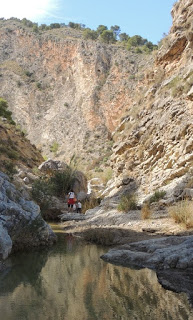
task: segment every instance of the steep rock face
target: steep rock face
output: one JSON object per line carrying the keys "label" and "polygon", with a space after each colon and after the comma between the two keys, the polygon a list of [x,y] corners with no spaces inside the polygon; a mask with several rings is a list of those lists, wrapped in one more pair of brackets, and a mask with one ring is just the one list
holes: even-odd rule
{"label": "steep rock face", "polygon": [[34,202],[27,200],[21,196],[20,192],[15,189],[14,185],[10,183],[8,178],[4,173],[0,173],[0,239],[0,259],[5,259],[9,255],[12,250],[24,249],[37,246],[52,244],[56,239],[56,237],[51,229],[47,223],[43,220],[41,216],[39,207]]}
{"label": "steep rock face", "polygon": [[17,126],[9,124],[5,119],[3,122],[0,117],[0,166],[2,171],[8,172],[16,165],[20,166],[23,165],[29,168],[33,168],[38,166],[42,161],[43,163],[43,158],[41,154],[34,145],[32,145],[28,139],[27,140],[24,134]]}
{"label": "steep rock face", "polygon": [[[108,164],[113,168],[114,174],[109,190],[113,190],[110,195],[119,191],[121,185],[127,185],[126,181],[134,181],[139,194],[139,198],[142,199],[158,188],[163,187],[169,191],[181,183],[185,186],[191,173],[193,154],[192,127],[193,113],[192,103],[193,95],[193,71],[192,50],[193,46],[192,23],[192,1],[179,0],[174,6],[172,12],[173,24],[168,36],[162,40],[162,45],[156,55],[144,56],[131,53],[114,45],[105,45],[98,42],[88,41],[83,41],[80,33],[73,37],[65,27],[63,30],[46,32],[36,35],[16,21],[1,21],[0,26],[1,44],[0,53],[1,61],[0,94],[7,99],[15,117],[27,131],[29,139],[37,146],[41,147],[46,154],[67,161],[71,159],[81,160],[85,164],[91,164],[93,159],[103,157],[107,152],[111,152],[111,144],[109,140],[113,135],[114,145],[111,160]],[[176,196],[183,192],[177,188]]]}
{"label": "steep rock face", "polygon": [[[106,45],[91,41],[85,41],[80,38],[69,37],[66,28],[62,30],[45,32],[38,35],[23,27],[16,21],[1,21],[0,28],[1,45],[0,50],[0,70],[1,74],[0,81],[0,95],[7,99],[15,119],[27,130],[28,138],[37,146],[42,148],[47,155],[54,155],[61,160],[68,160],[74,155],[87,161],[89,152],[89,160],[104,155],[109,148],[108,141],[111,137],[111,133],[117,125],[124,111],[134,99],[132,93],[143,73],[143,69],[147,67],[148,61],[152,60],[151,56],[146,56],[134,54],[116,46]],[[55,151],[51,152],[53,145],[55,145]]]}
{"label": "steep rock face", "polygon": [[[145,78],[136,92],[140,96],[140,100],[136,101],[125,116],[125,118],[115,131],[114,136],[115,141],[113,154],[111,158],[111,164],[115,173],[115,180],[111,182],[115,187],[112,193],[119,191],[119,186],[122,185],[125,178],[130,177],[134,178],[138,186],[138,192],[141,199],[161,186],[167,190],[174,189],[181,183],[183,188],[192,174],[191,172],[193,160],[193,124],[192,92],[193,78],[193,70],[192,49],[193,45],[192,28],[192,21],[193,5],[192,1],[185,1],[181,0],[175,4],[172,11],[173,19],[173,25],[168,36],[162,41],[162,45],[157,54],[153,67],[147,70]],[[177,189],[176,196],[183,190]]]}

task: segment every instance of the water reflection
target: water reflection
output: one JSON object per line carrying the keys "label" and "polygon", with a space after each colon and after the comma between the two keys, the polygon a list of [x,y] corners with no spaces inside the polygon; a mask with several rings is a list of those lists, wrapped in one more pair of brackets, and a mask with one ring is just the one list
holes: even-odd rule
{"label": "water reflection", "polygon": [[85,245],[75,239],[71,236],[65,239],[63,234],[59,234],[59,243],[50,249],[39,252],[34,252],[18,254],[8,260],[9,267],[8,271],[0,276],[0,308],[3,319],[8,320],[46,320],[60,319],[63,320],[93,320],[98,319],[103,320],[118,319],[122,320],[135,319],[139,320],[154,319],[191,319],[191,309],[189,305],[185,294],[177,294],[163,289],[158,282],[156,275],[153,271],[145,269],[139,271],[111,265],[106,263],[99,258],[106,251],[104,248],[93,245]]}

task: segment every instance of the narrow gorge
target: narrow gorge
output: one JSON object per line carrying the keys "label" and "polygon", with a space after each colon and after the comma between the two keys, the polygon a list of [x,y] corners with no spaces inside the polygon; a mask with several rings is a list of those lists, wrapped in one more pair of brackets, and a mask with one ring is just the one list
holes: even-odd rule
{"label": "narrow gorge", "polygon": [[[64,232],[104,245],[122,245],[101,256],[107,262],[130,267],[155,269],[159,280],[163,286],[178,292],[186,292],[192,304],[193,294],[189,280],[192,285],[193,247],[193,113],[193,0],[178,0],[174,5],[171,13],[173,21],[172,26],[168,33],[160,42],[157,49],[147,53],[127,48],[119,40],[112,44],[106,44],[98,40],[84,39],[82,30],[76,30],[67,26],[50,30],[35,31],[16,18],[0,19],[0,172],[0,234],[0,258],[4,261],[12,252],[39,246],[47,246],[56,242],[56,237],[50,227],[43,218],[67,221],[63,226]],[[69,217],[65,196],[72,185],[77,195],[78,199],[88,204],[81,219],[74,216]],[[73,184],[69,185],[60,192],[55,188],[52,198],[46,189],[46,184],[54,185],[53,175],[68,170],[73,167]],[[43,183],[46,191],[38,194],[38,201],[33,196],[33,184]],[[189,209],[189,217],[184,216],[183,224],[176,224],[179,207],[181,216],[185,215],[184,203]],[[132,203],[129,209],[123,210],[123,199]],[[170,270],[175,270],[173,276],[170,280]],[[181,280],[180,287],[177,282],[178,276]],[[46,207],[41,204],[46,199]],[[148,208],[144,216],[144,208]],[[3,271],[3,262],[0,266]]]}

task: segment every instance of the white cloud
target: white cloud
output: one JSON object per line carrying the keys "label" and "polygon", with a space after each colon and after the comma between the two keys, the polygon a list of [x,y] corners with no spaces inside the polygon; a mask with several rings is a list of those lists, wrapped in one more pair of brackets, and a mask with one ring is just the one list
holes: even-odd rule
{"label": "white cloud", "polygon": [[59,4],[59,0],[5,0],[1,2],[0,7],[0,17],[8,18],[12,17],[16,17],[21,19],[25,17],[25,18],[38,21],[40,19],[47,16],[54,16],[54,12],[58,9]]}

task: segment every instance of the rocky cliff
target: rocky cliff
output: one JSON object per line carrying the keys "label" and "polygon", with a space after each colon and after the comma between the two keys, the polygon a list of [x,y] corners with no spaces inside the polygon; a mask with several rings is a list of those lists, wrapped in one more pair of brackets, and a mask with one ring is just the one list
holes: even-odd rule
{"label": "rocky cliff", "polygon": [[0,53],[0,95],[7,99],[14,117],[27,132],[28,138],[48,156],[56,157],[60,160],[69,160],[74,156],[87,164],[90,160],[102,157],[111,151],[111,134],[119,122],[124,112],[132,103],[135,98],[132,93],[139,80],[144,75],[144,70],[152,59],[151,55],[141,55],[132,53],[116,45],[107,45],[92,41],[84,41],[81,36],[81,32],[74,33],[66,27],[61,29],[45,31],[38,34],[34,33],[28,28],[23,26],[20,22],[14,20],[0,21],[0,36],[1,40]]}
{"label": "rocky cliff", "polygon": [[184,187],[191,178],[192,174],[193,154],[193,142],[192,138],[193,130],[193,107],[192,103],[193,97],[193,57],[192,53],[193,45],[193,30],[192,19],[193,5],[192,1],[184,1],[182,0],[175,3],[172,11],[173,23],[172,27],[167,37],[162,40],[162,44],[156,55],[154,63],[146,72],[145,77],[135,92],[134,96],[138,97],[130,107],[123,120],[114,133],[114,140],[115,142],[111,159],[111,165],[115,172],[113,193],[120,190],[120,186],[127,184],[134,180],[140,197],[142,199],[152,192],[161,187],[167,191],[171,191],[174,196],[178,197]]}
{"label": "rocky cliff", "polygon": [[13,175],[15,172],[15,167],[26,167],[31,168],[31,172],[36,166],[36,168],[44,161],[42,156],[35,146],[31,144],[29,140],[25,137],[25,133],[21,131],[21,130],[18,126],[10,124],[4,117],[4,119],[0,118],[0,168],[9,175]]}
{"label": "rocky cliff", "polygon": [[[192,52],[193,42],[192,19],[193,5],[191,0],[181,0],[176,2],[172,10],[173,24],[168,36],[162,40],[162,44],[158,52],[151,55],[134,54],[117,45],[106,45],[96,42],[83,40],[80,32],[72,34],[67,27],[60,30],[45,31],[37,34],[14,19],[0,22],[0,36],[1,40],[0,53],[0,95],[7,99],[14,117],[27,131],[29,139],[47,155],[66,161],[73,158],[85,165],[91,164],[94,159],[102,159],[112,153],[111,160],[107,163],[113,168],[114,176],[107,194],[111,195],[119,192],[123,185],[129,186],[131,181],[138,190],[139,198],[144,199],[148,194],[161,187],[173,192],[178,197],[191,175],[193,154],[192,125],[193,116],[192,101],[193,69]],[[115,143],[111,152],[112,138]]]}
{"label": "rocky cliff", "polygon": [[26,249],[43,245],[53,244],[54,241],[56,241],[56,237],[48,224],[42,219],[39,206],[33,202],[27,199],[17,190],[16,190],[14,185],[10,183],[8,176],[0,172],[0,259],[6,259],[11,252],[21,249]]}

